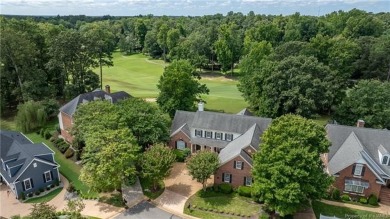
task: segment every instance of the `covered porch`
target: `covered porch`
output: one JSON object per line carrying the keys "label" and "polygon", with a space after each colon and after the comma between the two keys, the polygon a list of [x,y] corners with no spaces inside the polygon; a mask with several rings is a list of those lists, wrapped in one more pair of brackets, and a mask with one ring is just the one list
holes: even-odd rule
{"label": "covered porch", "polygon": [[207,150],[212,151],[218,153],[222,150],[222,148],[213,146],[202,145],[196,144],[192,144],[190,145],[191,149],[191,153],[195,153],[199,151]]}

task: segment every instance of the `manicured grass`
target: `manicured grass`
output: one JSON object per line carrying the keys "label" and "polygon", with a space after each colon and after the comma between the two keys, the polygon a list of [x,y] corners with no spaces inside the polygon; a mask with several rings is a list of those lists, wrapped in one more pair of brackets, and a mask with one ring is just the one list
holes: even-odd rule
{"label": "manicured grass", "polygon": [[349,208],[330,205],[320,202],[316,201],[312,203],[312,206],[317,219],[318,218],[320,217],[320,214],[327,216],[335,216],[341,218],[346,218],[349,214],[350,218],[390,218],[390,216],[380,214],[371,212],[369,211],[358,210]]}
{"label": "manicured grass", "polygon": [[[113,55],[114,67],[103,67],[103,85],[110,84],[112,92],[123,90],[136,97],[149,98],[154,98],[158,96],[157,84],[164,69],[168,64],[160,60],[149,60],[147,56],[140,54],[125,56],[119,52],[115,52]],[[207,103],[205,107],[211,110],[222,110],[229,113],[236,113],[249,105],[245,102],[237,88],[237,80],[228,79],[223,76],[214,77],[209,78],[204,77],[201,82],[206,84],[210,91],[209,95],[203,97]],[[99,73],[98,68],[94,72]]]}
{"label": "manicured grass", "polygon": [[45,195],[40,197],[28,199],[28,200],[24,202],[27,203],[36,203],[47,202],[51,200],[61,192],[63,188],[61,186],[60,188],[56,188],[48,193],[48,194]]}
{"label": "manicured grass", "polygon": [[0,123],[0,128],[3,130],[17,130],[16,125],[16,123],[14,121],[14,117],[9,117],[5,118],[1,118]]}
{"label": "manicured grass", "polygon": [[327,115],[321,115],[320,117],[313,119],[314,121],[320,125],[325,126],[331,118],[331,116]]}
{"label": "manicured grass", "polygon": [[159,185],[157,191],[153,191],[153,185],[151,181],[145,178],[140,178],[140,183],[143,190],[144,195],[151,199],[155,199],[160,196],[163,192],[165,188],[164,182],[162,181],[159,182]]}
{"label": "manicured grass", "polygon": [[[200,191],[188,199],[185,205],[185,213],[195,216],[203,218],[218,218],[235,217],[231,214],[245,216],[251,216],[255,215],[259,212],[260,206],[259,204],[255,203],[249,198],[244,197],[240,196],[236,193],[228,194],[209,192],[205,195],[200,195],[203,193]],[[191,206],[191,210],[187,209],[188,204],[192,205]],[[214,211],[213,212],[205,211],[206,209]],[[218,213],[214,212],[217,211]]]}

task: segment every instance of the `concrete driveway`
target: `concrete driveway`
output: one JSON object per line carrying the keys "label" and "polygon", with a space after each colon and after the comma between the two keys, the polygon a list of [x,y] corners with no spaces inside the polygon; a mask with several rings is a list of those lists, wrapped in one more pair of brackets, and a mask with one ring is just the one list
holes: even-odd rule
{"label": "concrete driveway", "polygon": [[[193,179],[189,174],[187,169],[185,163],[175,163],[172,168],[170,176],[164,180],[165,186],[165,190],[161,196],[154,200],[154,203],[163,208],[168,210],[168,211],[177,213],[179,215],[183,215],[184,206],[189,197],[193,195],[202,188],[202,184]],[[212,185],[214,181],[213,177],[208,180],[208,185]]]}
{"label": "concrete driveway", "polygon": [[119,215],[114,218],[117,219],[125,219],[129,218],[140,219],[157,219],[155,218],[162,219],[180,219],[180,217],[165,211],[146,201],[143,201],[131,208],[123,212]]}
{"label": "concrete driveway", "polygon": [[[0,216],[7,218],[9,218],[14,215],[27,216],[31,212],[32,204],[27,203],[23,203],[16,199],[12,192],[8,197],[7,192],[8,188],[7,185],[3,184],[0,191]],[[120,208],[116,207],[103,203],[101,203],[95,200],[83,200],[85,207],[81,214],[101,218],[110,218],[124,211],[124,208]],[[64,199],[66,190],[69,184],[67,179],[61,175],[61,180],[64,186],[64,187],[60,193],[50,201],[47,203],[54,206],[57,211],[61,211],[66,207],[67,201]]]}

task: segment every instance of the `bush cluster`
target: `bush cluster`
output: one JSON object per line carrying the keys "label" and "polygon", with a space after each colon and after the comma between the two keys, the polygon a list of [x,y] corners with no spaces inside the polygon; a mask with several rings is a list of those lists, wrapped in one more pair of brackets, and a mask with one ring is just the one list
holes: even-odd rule
{"label": "bush cluster", "polygon": [[249,217],[247,218],[251,217],[251,215],[243,213],[239,213],[232,211],[217,209],[214,208],[210,206],[210,207],[205,206],[201,206],[193,205],[190,204],[186,207],[189,208],[191,212],[191,209],[197,209],[203,211],[214,212],[212,213],[226,214],[240,217],[244,218]]}
{"label": "bush cluster", "polygon": [[340,190],[336,189],[335,188],[332,192],[332,199],[340,201],[339,200],[341,199],[340,194]]}
{"label": "bush cluster", "polygon": [[373,194],[371,195],[370,196],[368,200],[368,204],[375,206],[379,205],[378,204],[378,198]]}
{"label": "bush cluster", "polygon": [[231,185],[227,183],[223,183],[219,185],[219,189],[222,193],[229,194],[233,192],[233,189]]}
{"label": "bush cluster", "polygon": [[66,158],[69,158],[73,157],[74,153],[74,150],[72,148],[68,147],[68,148],[64,154]]}
{"label": "bush cluster", "polygon": [[54,142],[53,142],[55,146],[59,149],[61,153],[65,153],[68,149],[70,146],[62,139],[56,139],[58,140],[54,140]]}
{"label": "bush cluster", "polygon": [[349,201],[352,199],[348,196],[350,195],[345,194],[341,196],[341,200],[345,201]]}
{"label": "bush cluster", "polygon": [[177,149],[173,150],[173,151],[176,156],[176,161],[179,162],[184,162],[188,156],[189,156],[191,152],[189,148],[186,148],[182,150]]}
{"label": "bush cluster", "polygon": [[252,197],[252,187],[245,186],[242,186],[238,187],[237,191],[240,196],[248,197]]}

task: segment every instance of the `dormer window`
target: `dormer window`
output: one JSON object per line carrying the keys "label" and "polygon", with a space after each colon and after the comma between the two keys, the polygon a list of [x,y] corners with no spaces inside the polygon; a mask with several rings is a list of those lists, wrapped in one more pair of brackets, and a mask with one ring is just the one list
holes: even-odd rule
{"label": "dormer window", "polygon": [[228,141],[232,141],[233,139],[233,134],[227,134],[226,132],[225,136],[225,140]]}
{"label": "dormer window", "polygon": [[205,131],[205,137],[208,138],[212,138],[212,132],[208,131]]}
{"label": "dormer window", "polygon": [[384,155],[382,160],[382,164],[390,166],[389,157],[388,155]]}
{"label": "dormer window", "polygon": [[221,140],[222,138],[222,133],[216,132],[215,135],[215,139]]}
{"label": "dormer window", "polygon": [[202,137],[202,130],[195,130],[195,136],[198,137]]}

